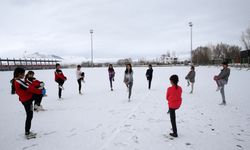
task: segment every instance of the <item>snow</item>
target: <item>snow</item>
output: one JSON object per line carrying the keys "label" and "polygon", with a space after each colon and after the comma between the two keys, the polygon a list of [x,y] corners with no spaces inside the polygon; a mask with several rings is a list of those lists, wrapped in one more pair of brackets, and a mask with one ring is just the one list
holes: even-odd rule
{"label": "snow", "polygon": [[[249,109],[250,103],[249,98],[250,72],[245,70],[238,70],[231,67],[231,74],[229,78],[229,82],[225,90],[227,105],[225,106],[218,105],[221,101],[221,96],[219,92],[216,92],[216,85],[212,77],[220,72],[221,67],[196,67],[196,81],[193,94],[189,94],[190,87],[188,87],[184,77],[189,71],[189,67],[155,67],[151,90],[147,90],[147,82],[145,76],[146,67],[134,67],[134,85],[132,91],[132,98],[130,104],[127,100],[128,94],[125,86],[123,82],[123,73],[126,68],[115,68],[116,73],[114,85],[114,92],[110,91],[108,77],[107,68],[82,68],[86,76],[85,80],[86,82],[83,86],[83,95],[78,94],[78,87],[75,74],[75,69],[63,69],[64,74],[69,78],[64,85],[63,100],[58,100],[57,91],[57,85],[54,81],[53,70],[35,70],[35,76],[39,79],[45,82],[48,96],[43,99],[42,104],[48,111],[40,112],[34,112],[34,116],[32,122],[32,130],[38,134],[36,139],[26,140],[24,137],[24,130],[25,112],[23,106],[18,100],[17,95],[10,95],[10,84],[9,82],[14,72],[0,72],[0,78],[2,82],[0,88],[0,99],[1,103],[0,108],[0,150],[7,150],[86,150],[173,150],[177,149],[218,150],[225,149],[229,150],[242,149],[250,149],[250,113]],[[165,98],[165,93],[168,86],[170,86],[169,77],[173,74],[178,74],[180,79],[180,84],[183,89],[183,103],[180,109],[176,111],[177,117],[178,138],[170,139],[169,134],[171,131],[171,127],[169,115],[167,114],[168,108]]]}

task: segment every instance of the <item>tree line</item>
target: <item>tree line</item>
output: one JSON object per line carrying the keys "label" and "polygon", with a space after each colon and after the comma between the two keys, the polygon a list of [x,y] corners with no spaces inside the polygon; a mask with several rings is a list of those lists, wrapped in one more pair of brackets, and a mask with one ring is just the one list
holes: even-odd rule
{"label": "tree line", "polygon": [[[196,49],[192,51],[192,63],[197,64],[205,65],[206,64],[217,64],[221,62],[222,61],[227,61],[230,63],[240,63],[240,52],[242,49],[242,48],[236,45],[231,45],[224,43],[218,43],[220,44],[205,46],[200,46],[196,48]],[[242,41],[244,48],[243,46],[244,50],[250,50],[250,27],[248,27],[243,33],[242,31],[241,40]]]}
{"label": "tree line", "polygon": [[220,43],[216,45],[204,46],[200,46],[196,48],[196,49],[192,51],[192,63],[197,64],[205,65],[206,64],[215,64],[220,63],[220,62],[225,60],[229,62],[230,63],[240,63],[240,55],[241,47],[235,45],[231,45],[223,43]]}

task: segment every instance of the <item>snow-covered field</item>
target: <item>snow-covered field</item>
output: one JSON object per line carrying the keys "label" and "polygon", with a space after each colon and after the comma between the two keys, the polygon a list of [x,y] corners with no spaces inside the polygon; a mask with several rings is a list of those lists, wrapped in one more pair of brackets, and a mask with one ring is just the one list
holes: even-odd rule
{"label": "snow-covered field", "polygon": [[[24,137],[24,130],[25,112],[23,107],[16,95],[10,95],[10,85],[9,81],[12,77],[13,72],[0,72],[0,150],[167,150],[175,149],[178,150],[190,149],[203,150],[225,150],[250,149],[250,93],[249,89],[250,81],[250,71],[242,70],[231,68],[231,75],[225,89],[227,105],[223,106],[218,105],[221,101],[221,96],[219,92],[216,92],[216,85],[212,77],[220,72],[221,67],[196,67],[196,81],[194,90],[194,94],[190,95],[184,76],[189,72],[189,67],[158,67],[154,69],[154,76],[151,90],[147,90],[147,82],[145,78],[145,72],[147,68],[134,68],[134,83],[131,102],[128,104],[126,87],[123,83],[123,73],[126,68],[115,68],[116,74],[113,93],[110,91],[107,70],[107,68],[94,68],[82,69],[86,75],[86,82],[83,86],[84,95],[78,95],[78,87],[75,75],[75,69],[63,69],[64,73],[68,78],[64,86],[63,95],[64,99],[59,101],[57,95],[57,85],[54,81],[54,77],[53,70],[39,70],[35,71],[35,76],[46,83],[48,97],[44,98],[42,104],[48,110],[43,112],[35,112],[32,123],[32,131],[39,133],[36,139],[26,140]],[[167,114],[168,108],[165,98],[165,93],[168,86],[170,86],[169,77],[173,74],[178,74],[180,79],[180,84],[183,89],[183,103],[181,107],[177,112],[177,125],[179,137],[171,140],[168,135],[171,131],[171,127],[169,115]]]}

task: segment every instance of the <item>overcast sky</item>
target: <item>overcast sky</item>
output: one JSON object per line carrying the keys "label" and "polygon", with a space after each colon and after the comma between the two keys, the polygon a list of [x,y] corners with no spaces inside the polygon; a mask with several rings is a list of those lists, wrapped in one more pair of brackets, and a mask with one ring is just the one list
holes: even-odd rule
{"label": "overcast sky", "polygon": [[58,55],[61,56],[83,56],[90,59],[90,29],[94,30],[93,36],[94,44],[94,56],[100,58],[110,58],[129,57],[136,58],[158,56],[169,51],[175,51],[177,56],[182,56],[190,54],[190,29],[188,22],[193,21],[193,49],[200,45],[215,44],[222,42],[242,46],[240,39],[241,34],[246,28],[250,26],[250,0],[0,0],[0,57],[22,57],[25,51],[28,53],[38,52]]}

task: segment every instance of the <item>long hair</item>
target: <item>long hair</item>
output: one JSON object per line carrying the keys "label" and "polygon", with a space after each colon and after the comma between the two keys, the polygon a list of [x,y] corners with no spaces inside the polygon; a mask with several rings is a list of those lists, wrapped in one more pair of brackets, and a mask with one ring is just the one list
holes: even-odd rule
{"label": "long hair", "polygon": [[173,75],[170,77],[170,81],[172,81],[172,82],[176,87],[177,90],[178,88],[178,84],[179,80],[177,75]]}
{"label": "long hair", "polygon": [[16,78],[20,76],[20,75],[25,73],[25,69],[23,68],[18,67],[16,68],[15,69],[13,74],[14,78]]}
{"label": "long hair", "polygon": [[109,64],[108,69],[108,71],[111,71],[109,72],[114,71],[113,66],[112,64]]}
{"label": "long hair", "polygon": [[[126,65],[126,67],[125,74],[132,73],[133,72],[132,67],[132,65],[130,63]],[[128,66],[130,66],[130,70],[128,70]]]}

